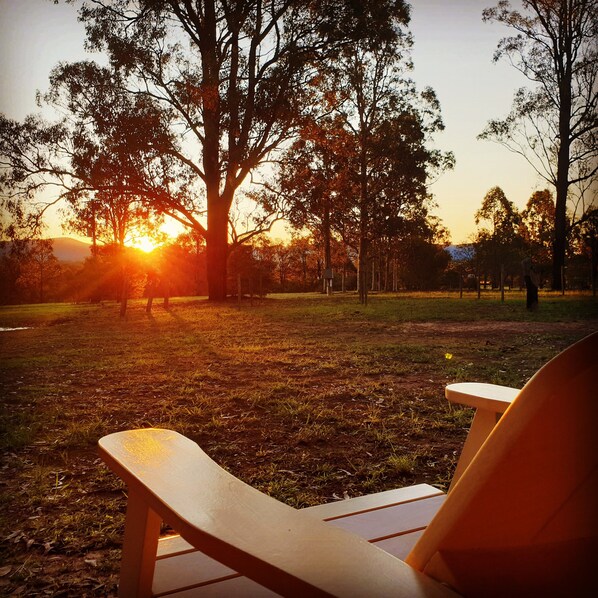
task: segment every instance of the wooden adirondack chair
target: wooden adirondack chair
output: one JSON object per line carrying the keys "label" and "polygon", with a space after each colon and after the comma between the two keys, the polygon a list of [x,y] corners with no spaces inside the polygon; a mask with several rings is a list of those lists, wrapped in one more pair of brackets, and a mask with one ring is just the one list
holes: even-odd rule
{"label": "wooden adirondack chair", "polygon": [[[172,431],[155,429],[120,432],[100,439],[101,458],[127,483],[129,492],[119,593],[122,597],[164,595],[185,598],[193,596],[350,596],[574,596],[595,595],[594,567],[598,562],[598,332],[570,347],[543,367],[520,391],[487,385],[454,384],[447,388],[447,397],[478,408],[452,488],[446,497],[432,486],[421,485],[299,510],[293,509],[244,484],[220,468],[195,443]],[[160,521],[165,520],[182,535],[159,540]],[[497,418],[509,406],[496,427]]]}

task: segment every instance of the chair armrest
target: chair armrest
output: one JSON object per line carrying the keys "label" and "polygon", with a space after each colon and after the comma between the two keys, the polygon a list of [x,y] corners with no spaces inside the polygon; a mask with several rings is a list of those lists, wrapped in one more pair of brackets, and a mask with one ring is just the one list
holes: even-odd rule
{"label": "chair armrest", "polygon": [[99,443],[101,457],[127,484],[130,493],[178,531],[185,540],[209,556],[274,591],[284,595],[337,596],[455,596],[453,592],[387,553],[356,536],[283,504],[240,481],[217,465],[194,442],[175,432],[161,429],[149,429],[115,433],[101,439]]}
{"label": "chair armrest", "polygon": [[448,385],[445,390],[445,396],[450,402],[483,409],[497,413],[503,413],[517,396],[521,390],[515,388],[483,383],[456,383]]}
{"label": "chair armrest", "polygon": [[460,404],[476,408],[474,418],[457,464],[449,490],[450,492],[496,425],[501,416],[510,405],[519,393],[519,389],[484,383],[457,383],[448,385],[445,390],[445,396],[451,403]]}

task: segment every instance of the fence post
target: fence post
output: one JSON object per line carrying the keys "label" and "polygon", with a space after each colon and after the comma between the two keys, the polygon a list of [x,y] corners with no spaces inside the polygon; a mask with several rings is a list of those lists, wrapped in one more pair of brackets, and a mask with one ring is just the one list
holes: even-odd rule
{"label": "fence post", "polygon": [[504,284],[504,266],[505,265],[501,264],[500,273],[500,282],[501,298],[501,302],[504,302],[505,296],[504,298],[505,293]]}

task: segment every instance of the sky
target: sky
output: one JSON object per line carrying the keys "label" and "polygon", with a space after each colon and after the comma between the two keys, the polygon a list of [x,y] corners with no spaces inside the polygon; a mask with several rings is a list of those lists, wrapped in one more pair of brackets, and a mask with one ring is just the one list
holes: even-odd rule
{"label": "sky", "polygon": [[[482,9],[497,4],[492,0],[412,0],[412,19],[410,27],[414,37],[413,59],[415,67],[413,77],[420,89],[429,86],[436,90],[446,130],[436,136],[435,147],[455,154],[456,168],[446,173],[430,187],[438,206],[434,212],[448,229],[453,243],[467,242],[476,230],[474,216],[488,190],[498,185],[520,210],[535,190],[546,186],[525,161],[497,144],[475,139],[490,118],[504,117],[509,111],[515,90],[527,84],[526,79],[506,62],[493,63],[492,57],[498,41],[510,33],[504,26],[481,22]],[[84,28],[77,20],[75,7],[63,3],[55,5],[49,0],[0,0],[0,112],[16,120],[38,110],[35,103],[36,91],[46,91],[50,71],[61,60],[71,61],[91,58],[84,50]],[[59,236],[63,234],[56,215],[49,223],[48,236]]]}

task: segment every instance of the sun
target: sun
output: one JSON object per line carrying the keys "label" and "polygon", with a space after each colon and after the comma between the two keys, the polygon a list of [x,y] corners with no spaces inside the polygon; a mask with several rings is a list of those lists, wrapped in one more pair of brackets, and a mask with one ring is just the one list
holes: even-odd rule
{"label": "sun", "polygon": [[156,249],[160,244],[160,243],[150,237],[146,235],[140,235],[131,240],[128,244],[130,246],[141,250],[146,253],[150,253]]}
{"label": "sun", "polygon": [[184,231],[184,227],[174,220],[167,217],[158,227],[154,226],[133,227],[129,232],[128,238],[125,242],[126,246],[138,249],[148,254],[160,247],[168,244],[173,241]]}
{"label": "sun", "polygon": [[148,237],[141,237],[138,241],[138,248],[147,253],[152,252],[158,245],[153,240]]}

